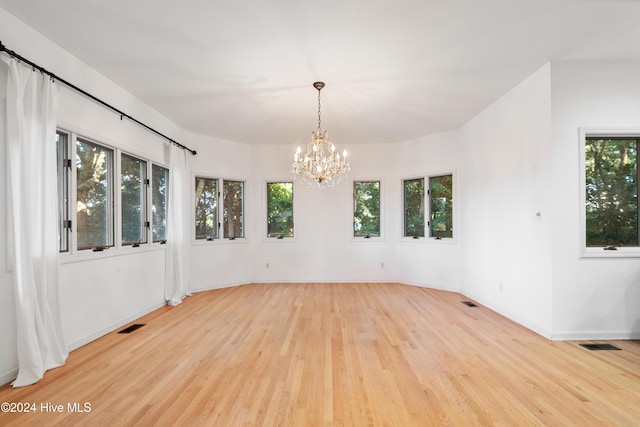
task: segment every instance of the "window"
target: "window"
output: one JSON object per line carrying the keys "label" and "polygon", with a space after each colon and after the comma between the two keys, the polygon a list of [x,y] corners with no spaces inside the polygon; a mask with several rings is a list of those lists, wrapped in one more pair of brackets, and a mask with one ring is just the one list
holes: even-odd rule
{"label": "window", "polygon": [[113,151],[97,144],[78,138],[76,142],[76,189],[77,195],[76,199],[77,231],[77,249],[86,249],[113,245]]}
{"label": "window", "polygon": [[617,247],[640,247],[638,220],[638,152],[640,136],[612,135],[589,135],[585,137],[584,153],[585,165],[585,231],[587,247],[602,247],[613,250]]}
{"label": "window", "polygon": [[218,238],[218,200],[217,179],[197,177],[195,179],[195,233],[196,239],[201,239],[212,240]]}
{"label": "window", "polygon": [[244,182],[238,181],[229,181],[225,180],[223,183],[223,226],[224,232],[223,237],[231,240],[244,237]]}
{"label": "window", "polygon": [[159,165],[152,164],[152,178],[151,183],[152,201],[151,216],[152,236],[153,242],[162,242],[166,241],[167,211],[169,170]]}
{"label": "window", "polygon": [[132,245],[144,243],[148,242],[147,231],[148,227],[147,214],[147,162],[132,156],[123,153],[121,156],[121,239],[123,245]]}
{"label": "window", "polygon": [[70,236],[71,229],[69,192],[71,176],[71,163],[69,155],[69,135],[61,131],[56,131],[56,138],[57,164],[58,190],[58,200],[59,240],[59,252],[69,252]]}
{"label": "window", "polygon": [[429,195],[430,217],[429,230],[430,228],[430,236],[437,239],[453,237],[453,182],[452,175],[443,175],[429,178]]}
{"label": "window", "polygon": [[274,237],[278,238],[293,237],[293,182],[269,182],[267,185],[267,237]]}
{"label": "window", "polygon": [[[222,227],[222,237],[231,240],[245,237],[244,224],[244,181],[222,180],[205,177],[195,177],[195,239],[212,241],[221,237],[218,229]],[[219,200],[222,188],[222,201]],[[220,214],[222,218],[220,223]]]}
{"label": "window", "polygon": [[354,237],[362,237],[367,238],[380,236],[380,181],[354,181],[353,197],[354,199],[354,212],[353,221]]}
{"label": "window", "polygon": [[417,179],[403,180],[404,223],[404,236],[417,238],[425,236],[425,204],[424,177]]}
{"label": "window", "polygon": [[[56,130],[56,141],[58,178],[59,232],[60,252],[74,253],[87,250],[100,251],[109,247],[136,246],[149,243],[152,238],[154,243],[166,241],[168,181],[169,170],[152,162],[89,140],[64,130]],[[75,164],[71,161],[75,156]]]}

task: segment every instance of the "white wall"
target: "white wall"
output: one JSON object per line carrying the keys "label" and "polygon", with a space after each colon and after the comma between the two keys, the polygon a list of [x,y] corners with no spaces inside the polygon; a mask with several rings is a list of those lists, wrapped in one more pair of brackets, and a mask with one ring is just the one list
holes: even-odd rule
{"label": "white wall", "polygon": [[[192,236],[193,245],[191,249],[192,265],[192,290],[197,291],[248,283],[252,281],[251,271],[249,267],[251,258],[251,246],[255,234],[251,227],[251,223],[246,221],[245,228],[246,239],[238,239],[234,241],[218,240],[212,242],[198,241]],[[245,193],[251,194],[253,183],[251,179],[251,150],[248,145],[214,139],[201,136],[193,136],[191,141],[198,154],[191,159],[192,176],[202,176],[221,179],[229,179],[245,181]],[[246,196],[245,215],[249,222],[253,216],[254,202]]]}
{"label": "white wall", "polygon": [[[402,238],[402,179],[452,172],[456,174],[458,154],[457,132],[453,131],[400,144],[353,145],[348,147],[352,161],[352,169],[347,178],[333,188],[324,190],[308,189],[299,181],[294,181],[294,239],[266,239],[266,182],[270,180],[292,180],[289,170],[295,147],[278,145],[253,147],[253,185],[252,200],[260,202],[252,212],[253,248],[252,266],[254,282],[342,282],[357,281],[383,282],[394,281],[449,290],[459,290],[459,245],[456,241],[421,239],[417,241]],[[352,181],[369,179],[382,180],[382,239],[352,239]],[[341,150],[345,145],[335,140]]]}
{"label": "white wall", "polygon": [[514,88],[460,129],[460,151],[461,161],[458,184],[459,240],[461,244],[461,289],[466,294],[545,336],[549,336],[552,330],[551,309],[552,284],[551,267],[551,225],[554,215],[551,211],[550,128],[550,68],[548,64]]}
{"label": "white wall", "polygon": [[[398,212],[399,185],[394,163],[395,146],[387,144],[357,145],[347,147],[352,159],[352,168],[347,178],[332,188],[321,190],[307,187],[300,181],[294,181],[294,239],[266,240],[266,181],[271,180],[290,180],[294,177],[289,172],[295,146],[255,146],[252,151],[253,179],[252,183],[253,215],[250,219],[253,233],[252,242],[253,249],[252,266],[253,282],[381,282],[398,280],[398,270],[396,245],[399,235]],[[352,220],[353,216],[353,180],[381,180],[382,238],[353,238]],[[347,145],[335,140],[340,151]]]}
{"label": "white wall", "polygon": [[575,339],[596,337],[607,338],[640,338],[640,258],[617,259],[601,259],[581,258],[580,236],[583,232],[580,222],[580,213],[583,206],[580,199],[579,128],[640,128],[640,63],[553,62],[551,69],[552,108],[553,204],[554,208],[553,243],[553,337],[559,339]]}
{"label": "white wall", "polygon": [[[398,260],[398,280],[404,283],[454,291],[460,290],[460,250],[461,240],[458,227],[459,208],[458,173],[460,142],[460,132],[456,130],[405,142],[398,145],[396,159],[396,168],[400,175],[393,184],[398,190],[398,195],[394,202],[397,219],[393,226],[397,230],[398,242],[397,246]],[[454,199],[454,239],[433,240],[428,238],[415,240],[402,238],[403,232],[402,203],[402,179],[408,179],[440,175],[453,173]]]}

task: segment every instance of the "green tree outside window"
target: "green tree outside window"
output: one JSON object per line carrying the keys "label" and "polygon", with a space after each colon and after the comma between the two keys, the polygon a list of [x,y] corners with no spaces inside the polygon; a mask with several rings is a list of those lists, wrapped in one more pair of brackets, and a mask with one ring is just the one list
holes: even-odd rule
{"label": "green tree outside window", "polygon": [[375,237],[380,236],[380,181],[354,181],[354,215],[353,219],[354,237]]}
{"label": "green tree outside window", "polygon": [[271,182],[267,184],[267,236],[280,238],[287,237],[293,237],[293,182]]}
{"label": "green tree outside window", "polygon": [[429,177],[430,199],[430,237],[441,238],[453,238],[453,196],[452,175]]}
{"label": "green tree outside window", "polygon": [[639,139],[635,137],[587,137],[585,144],[586,212],[586,246],[639,246],[638,209],[638,171],[637,156]]}
{"label": "green tree outside window", "polygon": [[404,200],[404,237],[425,237],[425,221],[424,178],[406,180],[403,182]]}

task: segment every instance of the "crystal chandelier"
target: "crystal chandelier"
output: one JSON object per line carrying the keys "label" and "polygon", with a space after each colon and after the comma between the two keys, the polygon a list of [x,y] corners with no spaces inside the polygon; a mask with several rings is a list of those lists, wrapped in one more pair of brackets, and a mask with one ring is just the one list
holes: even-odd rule
{"label": "crystal chandelier", "polygon": [[298,145],[291,168],[291,172],[302,177],[302,181],[309,187],[322,188],[332,187],[339,182],[342,177],[351,169],[347,157],[347,152],[345,149],[341,158],[333,143],[328,138],[327,131],[321,131],[321,112],[320,91],[326,85],[322,82],[316,82],[312,84],[318,91],[318,125],[317,132],[312,132],[312,140],[308,143],[304,157],[300,146]]}

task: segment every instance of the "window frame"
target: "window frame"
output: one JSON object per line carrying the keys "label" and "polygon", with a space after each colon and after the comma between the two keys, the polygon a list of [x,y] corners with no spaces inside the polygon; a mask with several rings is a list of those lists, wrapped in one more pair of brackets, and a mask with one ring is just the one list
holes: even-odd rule
{"label": "window frame", "polygon": [[[382,178],[363,178],[361,179],[355,179],[351,180],[351,195],[350,212],[351,210],[350,233],[352,242],[360,242],[383,241],[385,237],[384,226],[384,221],[385,217],[384,212],[385,203],[384,196],[384,186]],[[379,185],[379,235],[376,236],[372,235],[355,235],[355,221],[356,201],[355,186],[357,182],[377,182]]]}
{"label": "window frame", "polygon": [[[454,168],[422,174],[415,174],[401,178],[401,216],[402,216],[400,233],[401,233],[401,241],[406,242],[417,242],[441,244],[453,244],[457,243],[457,210],[456,205],[457,191],[456,187],[457,183],[457,170]],[[431,229],[431,199],[430,182],[431,178],[441,177],[444,176],[451,176],[452,180],[452,237],[442,237],[432,236]],[[415,179],[424,179],[424,218],[425,236],[416,238],[404,235],[405,228],[404,199],[404,185],[405,181],[417,180]]]}
{"label": "window frame", "polygon": [[[192,222],[193,228],[193,240],[196,242],[213,242],[221,239],[220,236],[220,230],[221,226],[220,221],[221,199],[221,193],[220,184],[222,179],[212,177],[205,174],[194,174],[192,181],[194,185],[192,186],[193,192],[193,218]],[[198,238],[196,224],[196,213],[197,203],[196,184],[198,179],[212,180],[215,184],[215,198],[216,202],[214,222],[215,224],[215,235],[210,238]]]}
{"label": "window frame", "polygon": [[[248,183],[246,179],[240,178],[229,178],[215,177],[209,173],[196,171],[192,173],[191,187],[192,195],[191,223],[192,245],[205,245],[228,244],[239,242],[248,242],[247,231],[247,201]],[[210,240],[204,239],[196,239],[195,216],[195,206],[196,200],[195,183],[197,178],[212,179],[217,182],[217,237]],[[241,182],[243,187],[242,194],[242,224],[243,236],[234,238],[224,237],[224,186],[225,182]]]}
{"label": "window frame", "polygon": [[[402,196],[402,234],[403,238],[417,240],[427,238],[427,215],[428,211],[427,206],[427,190],[424,182],[429,179],[422,176],[418,176],[420,177],[406,178],[401,179],[402,190],[401,188]],[[407,224],[406,187],[406,183],[411,181],[422,181],[422,213],[423,220],[422,235],[416,236],[407,235]]]}
{"label": "window frame", "polygon": [[81,142],[99,147],[109,152],[108,162],[106,174],[106,179],[108,183],[106,194],[107,201],[106,238],[104,245],[100,244],[96,244],[80,247],[78,240],[80,233],[78,229],[79,223],[77,211],[78,198],[77,167],[77,160],[73,164],[73,186],[72,191],[74,194],[75,210],[75,243],[74,248],[76,252],[82,252],[86,251],[101,252],[106,249],[113,248],[117,246],[119,238],[115,235],[118,228],[118,220],[117,218],[120,214],[116,208],[117,201],[115,197],[119,197],[119,193],[116,193],[119,183],[119,179],[116,180],[119,174],[119,164],[116,149],[103,143],[98,142],[91,138],[74,134],[71,144],[74,148],[72,154],[77,159],[77,144]]}
{"label": "window frame", "polygon": [[169,184],[169,179],[170,171],[168,167],[156,162],[151,161],[149,167],[151,174],[149,190],[149,211],[148,211],[150,227],[149,228],[149,237],[148,241],[152,244],[166,244],[166,231],[167,223],[164,224],[165,229],[164,238],[156,240],[153,231],[156,224],[155,224],[153,212],[154,204],[153,194],[155,189],[154,186],[155,182],[154,181],[155,176],[154,172],[154,168],[159,168],[166,172],[165,175],[165,216],[164,214],[165,221],[167,221],[168,215]]}
{"label": "window frame", "polygon": [[[640,241],[638,246],[616,247],[616,250],[605,250],[605,246],[587,246],[586,237],[586,144],[587,138],[593,137],[612,138],[634,137],[640,139],[640,128],[594,128],[584,127],[579,129],[579,192],[580,196],[579,203],[579,212],[580,236],[579,240],[580,250],[580,257],[585,258],[640,258]],[[638,173],[640,176],[640,159],[636,159]],[[638,193],[640,193],[640,180],[638,183]]]}
{"label": "window frame", "polygon": [[[149,205],[150,187],[150,161],[124,151],[119,150],[118,155],[119,160],[118,177],[118,182],[119,196],[118,200],[119,208],[118,223],[119,221],[118,231],[119,229],[118,241],[121,246],[139,247],[141,245],[149,243],[150,238],[149,233],[151,226],[150,216],[151,206]],[[123,232],[123,228],[125,224],[125,220],[122,211],[125,205],[122,200],[123,174],[122,165],[124,156],[140,162],[145,166],[140,169],[141,174],[140,181],[140,192],[139,197],[141,208],[140,223],[140,234],[142,238],[137,242],[124,242]]]}
{"label": "window frame", "polygon": [[[247,225],[246,216],[246,199],[247,189],[246,180],[228,178],[230,179],[222,179],[221,192],[220,200],[223,202],[218,206],[220,206],[218,214],[221,231],[220,235],[222,240],[225,240],[230,242],[238,240],[246,240],[246,223]],[[239,183],[241,184],[242,193],[241,202],[241,236],[226,236],[225,211],[226,185],[228,182]]]}
{"label": "window frame", "polygon": [[[263,185],[264,193],[263,197],[264,205],[264,234],[263,234],[265,241],[274,242],[284,242],[282,241],[291,242],[295,241],[295,235],[296,237],[295,228],[296,218],[295,211],[296,213],[295,204],[295,188],[296,188],[294,180],[290,179],[271,179],[269,180],[264,180]],[[269,184],[291,184],[291,200],[292,230],[290,236],[269,236],[269,230],[268,218],[269,216]]]}
{"label": "window frame", "polygon": [[[433,174],[428,176],[424,181],[428,181],[427,197],[425,198],[428,204],[428,210],[427,208],[428,215],[426,224],[425,224],[428,230],[428,236],[430,239],[437,240],[453,239],[455,236],[455,211],[453,208],[453,201],[455,200],[454,185],[454,177],[453,173],[444,173],[440,174]],[[452,205],[451,222],[451,236],[438,236],[434,235],[432,225],[432,204],[433,196],[431,193],[431,179],[446,177],[451,175],[451,201]]]}
{"label": "window frame", "polygon": [[[61,263],[68,263],[90,259],[122,255],[132,250],[154,250],[163,249],[162,244],[166,243],[166,239],[154,241],[152,230],[153,223],[152,206],[152,186],[153,171],[155,167],[161,168],[169,173],[169,167],[146,156],[137,154],[121,148],[104,138],[89,135],[85,132],[78,132],[69,127],[65,126],[56,128],[56,134],[66,136],[68,149],[67,156],[70,161],[68,186],[66,190],[58,193],[58,209],[62,217],[62,203],[67,199],[70,227],[65,233],[69,235],[68,251],[59,251]],[[78,230],[77,193],[78,189],[77,174],[77,141],[88,143],[110,151],[111,167],[107,172],[109,181],[109,190],[108,201],[111,217],[108,221],[111,241],[109,245],[95,250],[97,244],[83,248],[78,248]],[[126,155],[145,163],[145,174],[149,184],[143,183],[144,195],[142,201],[144,205],[146,221],[143,222],[145,241],[138,244],[123,243],[122,234],[122,183],[121,170],[122,155]],[[64,238],[61,225],[58,230],[60,239]],[[168,179],[166,183],[168,193]]]}
{"label": "window frame", "polygon": [[57,183],[58,193],[57,197],[58,205],[58,235],[59,243],[58,248],[60,254],[69,254],[72,250],[72,231],[73,223],[71,217],[71,210],[72,202],[71,193],[73,170],[71,155],[71,133],[60,129],[56,129],[56,137],[57,145],[56,149],[57,155]]}

